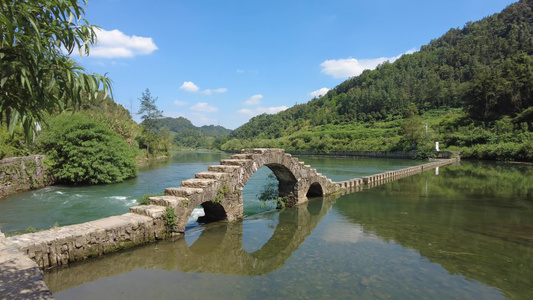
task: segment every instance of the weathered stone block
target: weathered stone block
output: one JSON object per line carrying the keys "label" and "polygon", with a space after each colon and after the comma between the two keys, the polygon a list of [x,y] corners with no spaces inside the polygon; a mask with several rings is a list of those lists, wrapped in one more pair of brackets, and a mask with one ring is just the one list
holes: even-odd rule
{"label": "weathered stone block", "polygon": [[252,160],[250,159],[224,159],[220,161],[221,165],[227,165],[238,166],[242,166],[252,162]]}
{"label": "weathered stone block", "polygon": [[229,173],[213,172],[203,172],[195,174],[195,177],[201,179],[212,179],[220,181],[224,181],[229,179],[230,178],[230,174]]}
{"label": "weathered stone block", "polygon": [[182,187],[195,188],[199,188],[201,189],[211,187],[217,184],[217,180],[211,179],[198,179],[194,178],[196,179],[190,179],[183,181],[182,181],[181,185]]}
{"label": "weathered stone block", "polygon": [[181,197],[191,197],[192,195],[199,194],[203,194],[204,190],[200,188],[199,188],[198,188],[178,187],[180,188],[166,188],[165,190],[165,194],[168,195],[176,196]]}
{"label": "weathered stone block", "polygon": [[208,166],[208,171],[213,172],[219,172],[232,174],[239,171],[241,168],[240,166],[228,165],[211,165],[213,166]]}

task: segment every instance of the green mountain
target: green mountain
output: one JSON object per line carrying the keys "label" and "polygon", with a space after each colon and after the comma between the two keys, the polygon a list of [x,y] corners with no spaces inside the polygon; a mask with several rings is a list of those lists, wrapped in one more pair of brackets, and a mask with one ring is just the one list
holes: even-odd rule
{"label": "green mountain", "polygon": [[[424,46],[416,53],[404,55],[393,63],[386,62],[372,70],[366,70],[361,75],[346,80],[323,96],[290,108],[275,115],[260,115],[233,131],[223,149],[232,149],[247,146],[278,146],[291,150],[303,150],[323,152],[338,150],[369,150],[386,151],[428,148],[435,141],[440,141],[443,148],[450,150],[464,150],[467,156],[482,158],[517,159],[533,159],[532,147],[533,94],[533,0],[523,0],[507,7],[502,12],[475,22],[469,22],[461,29],[451,29],[441,37]],[[485,145],[480,153],[472,153],[481,145]],[[508,150],[514,153],[488,153]]]}
{"label": "green mountain", "polygon": [[183,117],[175,118],[166,117],[158,120],[159,131],[163,133],[167,131],[175,144],[180,147],[191,148],[196,148],[211,149],[216,147],[222,142],[227,141],[227,138],[232,131],[221,126],[209,125],[205,125],[201,127],[197,127],[192,124],[191,121]]}

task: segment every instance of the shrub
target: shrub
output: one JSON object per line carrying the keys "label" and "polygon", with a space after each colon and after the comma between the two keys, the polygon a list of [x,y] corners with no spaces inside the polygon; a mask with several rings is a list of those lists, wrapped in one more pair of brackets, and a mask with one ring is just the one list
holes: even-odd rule
{"label": "shrub", "polygon": [[413,158],[416,160],[425,160],[431,158],[435,158],[435,154],[433,151],[433,150],[426,148],[421,148],[423,149],[419,149],[415,154]]}
{"label": "shrub", "polygon": [[167,234],[169,234],[174,228],[176,224],[177,220],[177,216],[176,216],[173,208],[171,207],[166,207],[165,212],[163,216],[165,223]]}
{"label": "shrub", "polygon": [[13,137],[10,136],[8,129],[4,126],[0,126],[0,160],[9,157],[13,157],[29,155],[31,151],[30,151],[28,146],[23,135],[21,128],[16,128]]}
{"label": "shrub", "polygon": [[524,142],[520,147],[517,152],[517,159],[523,161],[533,161],[533,142],[531,141],[527,141],[529,142]]}
{"label": "shrub", "polygon": [[140,205],[150,205],[150,197],[161,196],[165,194],[163,193],[159,193],[153,194],[149,193],[142,196],[142,197],[137,199],[137,203]]}
{"label": "shrub", "polygon": [[260,193],[256,195],[258,199],[264,202],[260,207],[264,207],[266,203],[271,203],[275,204],[278,209],[285,208],[285,202],[287,197],[280,197],[279,194],[279,187],[278,189],[279,182],[276,177],[272,172],[267,175],[267,180]]}
{"label": "shrub", "polygon": [[128,146],[124,139],[118,134],[110,130],[103,124],[78,114],[62,115],[49,121],[49,129],[44,132],[39,142],[40,146],[48,155],[48,162],[52,168],[53,175],[62,183],[81,184],[92,184],[120,182],[137,175],[137,170],[135,158],[135,150]]}

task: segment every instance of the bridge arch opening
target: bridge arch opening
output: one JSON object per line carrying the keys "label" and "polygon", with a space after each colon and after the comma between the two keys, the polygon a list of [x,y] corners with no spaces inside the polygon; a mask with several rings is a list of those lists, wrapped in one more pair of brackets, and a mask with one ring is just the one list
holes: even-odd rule
{"label": "bridge arch opening", "polygon": [[203,216],[199,216],[197,220],[198,223],[210,223],[224,220],[228,217],[227,216],[226,212],[223,206],[219,203],[218,203],[211,201],[206,201],[201,204],[202,207],[204,211],[204,215]]}
{"label": "bridge arch opening", "polygon": [[253,173],[248,179],[243,182],[243,200],[246,204],[244,207],[244,214],[257,213],[263,211],[269,210],[276,207],[275,203],[278,197],[286,198],[286,201],[295,201],[296,187],[297,181],[294,175],[286,166],[275,163],[270,163],[262,166]]}
{"label": "bridge arch opening", "polygon": [[287,197],[294,196],[295,187],[298,181],[293,173],[285,166],[280,164],[273,163],[271,164],[265,164],[274,174],[279,182],[278,187],[279,193],[279,197]]}
{"label": "bridge arch opening", "polygon": [[203,255],[216,251],[223,243],[227,233],[228,229],[229,223],[215,223],[217,224],[212,224],[200,226],[192,230],[187,234],[186,234],[184,239],[191,253]]}
{"label": "bridge arch opening", "polygon": [[320,197],[324,195],[324,193],[321,185],[317,182],[316,182],[312,184],[311,185],[306,195],[306,197],[310,198],[313,197]]}
{"label": "bridge arch opening", "polygon": [[322,211],[323,207],[324,200],[319,198],[311,200],[308,202],[307,203],[307,209],[311,216],[316,216],[320,215],[321,211]]}
{"label": "bridge arch opening", "polygon": [[276,208],[272,201],[268,201],[268,200],[277,198],[279,194],[278,189],[279,182],[273,172],[267,167],[262,167],[253,174],[246,183],[242,191],[244,216],[247,216],[271,210]]}

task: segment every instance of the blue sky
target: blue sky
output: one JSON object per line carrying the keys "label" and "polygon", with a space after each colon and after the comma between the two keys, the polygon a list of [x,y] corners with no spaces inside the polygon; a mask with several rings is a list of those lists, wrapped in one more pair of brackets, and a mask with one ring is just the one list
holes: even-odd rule
{"label": "blue sky", "polygon": [[[466,22],[478,20],[500,11],[515,1],[491,0],[404,1],[400,0],[305,1],[293,0],[245,1],[199,0],[183,1],[89,0],[85,15],[89,23],[100,26],[99,44],[91,49],[91,55],[80,60],[88,72],[106,73],[113,80],[114,100],[134,112],[138,112],[140,96],[147,87],[157,100],[156,104],[166,117],[186,117],[197,126],[212,124],[234,129],[261,113],[274,113],[300,103],[306,102],[367,68],[371,69],[384,60],[393,60],[405,53],[411,53],[453,28],[462,28]],[[140,116],[134,115],[135,120],[140,121]]]}

